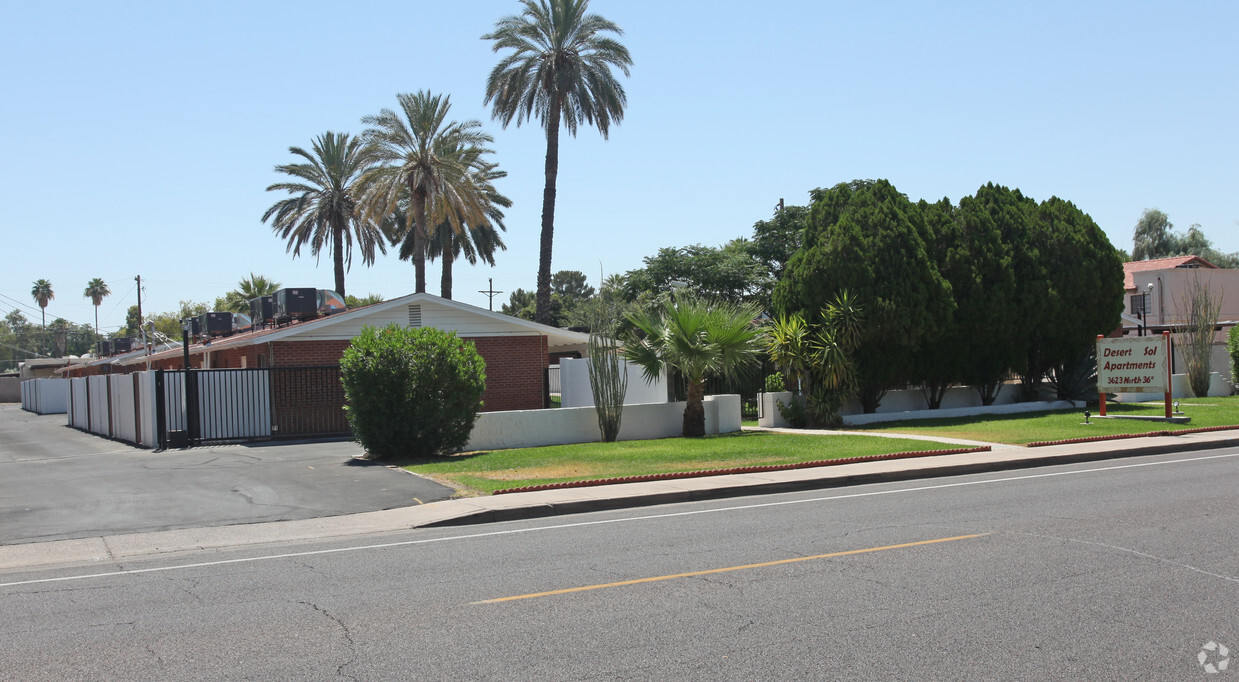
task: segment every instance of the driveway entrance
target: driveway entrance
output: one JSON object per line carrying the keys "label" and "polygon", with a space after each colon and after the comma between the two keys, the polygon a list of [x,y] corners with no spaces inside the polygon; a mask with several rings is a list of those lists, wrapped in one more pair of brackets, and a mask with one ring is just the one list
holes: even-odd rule
{"label": "driveway entrance", "polygon": [[18,404],[0,404],[0,545],[174,529],[316,518],[402,507],[447,499],[454,490],[403,472],[353,459],[363,453],[353,442],[272,443],[210,447],[152,452],[68,428],[65,415],[37,415],[21,410]]}

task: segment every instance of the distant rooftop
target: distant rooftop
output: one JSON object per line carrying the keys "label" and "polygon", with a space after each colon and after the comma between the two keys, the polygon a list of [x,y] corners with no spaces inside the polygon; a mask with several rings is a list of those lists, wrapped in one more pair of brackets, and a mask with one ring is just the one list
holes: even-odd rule
{"label": "distant rooftop", "polygon": [[1191,255],[1185,255],[1162,258],[1128,262],[1123,264],[1124,270],[1124,288],[1129,291],[1134,290],[1135,286],[1133,273],[1141,271],[1161,270],[1185,267],[1195,267],[1211,269],[1217,269],[1217,266],[1199,256]]}

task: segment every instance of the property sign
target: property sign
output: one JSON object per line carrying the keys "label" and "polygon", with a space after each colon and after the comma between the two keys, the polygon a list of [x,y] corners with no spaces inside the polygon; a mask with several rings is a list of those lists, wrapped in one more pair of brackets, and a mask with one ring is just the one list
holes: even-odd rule
{"label": "property sign", "polygon": [[1165,393],[1170,391],[1170,381],[1168,360],[1169,352],[1169,335],[1139,337],[1097,338],[1098,391],[1102,393],[1138,392],[1143,393]]}

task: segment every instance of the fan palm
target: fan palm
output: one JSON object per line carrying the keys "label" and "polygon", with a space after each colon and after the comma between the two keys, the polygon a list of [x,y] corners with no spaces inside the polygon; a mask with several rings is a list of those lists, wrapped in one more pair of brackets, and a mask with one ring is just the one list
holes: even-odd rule
{"label": "fan palm", "polygon": [[704,381],[714,374],[734,378],[741,369],[756,362],[758,353],[762,346],[761,330],[752,324],[760,312],[754,305],[715,304],[693,297],[682,297],[678,300],[666,299],[659,311],[640,311],[629,313],[627,317],[633,328],[624,334],[624,354],[628,360],[640,366],[647,381],[652,381],[668,369],[673,369],[688,381],[687,400],[683,417],[682,434],[687,437],[699,437],[705,434],[704,407]]}
{"label": "fan palm", "polygon": [[54,299],[53,286],[51,282],[45,279],[39,279],[34,282],[30,293],[41,309],[42,315],[42,326],[46,331],[46,319],[45,310],[49,302]]}
{"label": "fan palm", "polygon": [[44,345],[46,347],[46,315],[45,311],[49,302],[54,299],[54,295],[52,284],[47,279],[39,279],[34,282],[31,291],[31,295],[41,308]]}
{"label": "fan palm", "polygon": [[494,138],[481,130],[481,123],[475,120],[461,122],[447,121],[451,98],[420,91],[415,94],[397,94],[400,112],[384,108],[378,115],[366,116],[361,121],[368,127],[364,134],[376,159],[383,164],[368,172],[363,180],[366,189],[367,215],[389,218],[406,196],[410,206],[405,224],[401,258],[412,258],[415,269],[415,288],[417,293],[425,292],[425,268],[426,246],[431,226],[445,220],[458,230],[461,224],[486,221],[488,206],[487,198],[473,177],[474,173],[495,167],[484,159]]}
{"label": "fan palm", "polygon": [[551,266],[558,159],[559,131],[561,123],[573,137],[581,123],[596,126],[605,140],[608,136],[611,123],[622,120],[627,96],[611,68],[617,68],[627,77],[632,61],[627,49],[608,34],[624,35],[618,25],[598,15],[587,13],[588,0],[522,0],[523,13],[502,18],[483,39],[493,41],[493,51],[511,50],[494,68],[488,78],[484,103],[492,104],[492,114],[505,128],[515,119],[517,125],[537,117],[545,128],[547,142],[537,292],[537,322],[550,323]]}
{"label": "fan palm", "polygon": [[95,331],[97,336],[99,334],[98,327],[98,308],[104,298],[111,294],[110,289],[104,280],[100,278],[94,278],[89,281],[83,293],[84,297],[90,298],[95,309]]}
{"label": "fan palm", "polygon": [[258,297],[270,295],[281,288],[282,284],[259,275],[251,273],[249,277],[238,282],[238,288],[227,293],[224,297],[223,310],[248,314],[250,310],[249,301]]}
{"label": "fan palm", "polygon": [[365,218],[360,208],[359,180],[375,163],[370,151],[359,138],[329,131],[314,140],[311,153],[298,147],[290,147],[289,151],[307,162],[276,166],[275,170],[293,177],[295,181],[272,184],[266,191],[283,191],[293,195],[274,204],[263,214],[262,221],[272,220],[272,229],[288,242],[287,250],[296,257],[304,245],[309,244],[310,252],[317,257],[325,247],[331,251],[334,266],[335,290],[345,296],[345,269],[350,268],[354,240],[359,248],[364,264],[369,265],[375,261],[375,251],[387,253],[378,226]]}

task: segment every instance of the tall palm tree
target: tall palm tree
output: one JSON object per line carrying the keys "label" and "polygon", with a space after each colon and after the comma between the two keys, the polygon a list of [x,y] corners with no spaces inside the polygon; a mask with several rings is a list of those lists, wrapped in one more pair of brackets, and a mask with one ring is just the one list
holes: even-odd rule
{"label": "tall palm tree", "polygon": [[84,297],[90,298],[95,309],[95,327],[96,335],[99,335],[98,326],[98,308],[104,298],[111,294],[110,289],[104,280],[100,278],[95,278],[89,281],[83,293]]}
{"label": "tall palm tree", "polygon": [[239,281],[237,288],[224,295],[223,302],[223,310],[248,314],[250,310],[249,301],[254,298],[270,295],[281,288],[282,284],[251,272],[250,276]]}
{"label": "tall palm tree", "polygon": [[494,167],[485,160],[493,138],[481,130],[480,121],[447,121],[451,97],[420,90],[417,94],[397,94],[400,112],[384,108],[378,115],[366,116],[361,121],[368,127],[364,134],[376,159],[383,164],[367,172],[363,180],[367,193],[367,216],[389,218],[406,195],[411,207],[405,226],[410,238],[407,252],[414,262],[416,293],[424,293],[426,245],[431,227],[446,219],[458,230],[461,223],[485,221],[488,206],[485,195],[471,177],[475,171]]}
{"label": "tall palm tree", "polygon": [[329,131],[313,140],[312,153],[298,147],[290,147],[289,151],[307,162],[275,166],[275,171],[294,177],[295,181],[271,184],[266,191],[284,191],[293,196],[279,201],[266,210],[261,220],[265,223],[272,219],[272,229],[288,242],[287,250],[297,257],[303,245],[309,244],[311,253],[317,258],[324,247],[330,250],[334,263],[335,291],[345,296],[345,268],[350,267],[354,240],[361,251],[363,264],[370,265],[375,261],[375,251],[387,253],[377,224],[367,219],[360,207],[359,179],[374,166],[373,156],[361,139]]}
{"label": "tall palm tree", "polygon": [[54,299],[53,286],[51,282],[45,279],[40,279],[33,282],[31,295],[41,308],[43,339],[46,351],[46,308],[49,302]]}
{"label": "tall palm tree", "polygon": [[580,123],[596,126],[604,138],[608,138],[610,123],[621,121],[627,101],[624,90],[611,69],[616,67],[627,77],[632,61],[627,49],[608,34],[624,35],[619,26],[599,15],[587,13],[588,0],[522,0],[523,13],[502,18],[483,39],[493,41],[493,51],[511,50],[494,68],[488,78],[484,103],[492,104],[492,114],[505,128],[515,119],[517,125],[537,117],[545,128],[547,142],[537,292],[537,322],[550,323],[551,268],[558,161],[559,131],[561,123],[574,137]]}
{"label": "tall palm tree", "polygon": [[484,220],[472,220],[454,225],[448,220],[441,221],[427,244],[427,257],[442,258],[441,296],[449,300],[452,296],[452,269],[454,260],[463,254],[470,265],[476,265],[479,260],[489,265],[495,265],[494,255],[497,249],[507,250],[498,232],[505,229],[503,209],[511,206],[512,202],[492,186],[492,181],[506,176],[506,172],[498,170],[496,164],[486,164],[470,174],[484,198],[486,204]]}
{"label": "tall palm tree", "polygon": [[666,298],[660,311],[633,311],[626,316],[633,327],[623,333],[624,355],[628,360],[642,367],[646,381],[652,381],[667,369],[673,369],[688,381],[687,400],[683,417],[682,433],[686,437],[704,436],[704,382],[709,376],[716,375],[732,378],[743,368],[756,362],[758,353],[762,346],[762,331],[752,324],[760,312],[756,306],[724,303],[713,304],[699,298],[684,296],[676,300]]}

